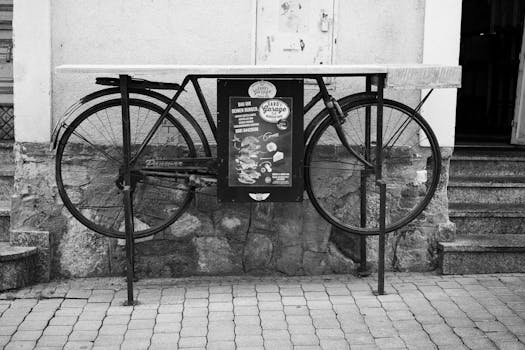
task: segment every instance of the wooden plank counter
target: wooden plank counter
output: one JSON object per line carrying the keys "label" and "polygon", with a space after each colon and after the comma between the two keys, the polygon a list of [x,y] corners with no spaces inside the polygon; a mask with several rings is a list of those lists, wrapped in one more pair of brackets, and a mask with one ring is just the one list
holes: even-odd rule
{"label": "wooden plank counter", "polygon": [[170,74],[191,75],[212,78],[238,76],[289,76],[293,75],[298,77],[312,75],[335,76],[357,76],[377,74],[386,74],[386,88],[401,89],[446,88],[461,88],[461,66],[410,64],[381,64],[359,65],[89,65],[79,64],[77,65],[62,65],[55,68],[58,73],[85,73],[118,75],[123,74],[134,76],[144,76],[150,74]]}

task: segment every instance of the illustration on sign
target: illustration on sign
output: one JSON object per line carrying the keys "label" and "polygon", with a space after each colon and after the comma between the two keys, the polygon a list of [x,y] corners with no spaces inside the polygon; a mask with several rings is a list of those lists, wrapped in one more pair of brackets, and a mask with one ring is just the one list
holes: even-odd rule
{"label": "illustration on sign", "polygon": [[292,187],[292,119],[291,119],[293,99],[289,97],[270,98],[237,97],[232,95],[229,100],[229,139],[231,143],[229,149],[229,186],[261,186]]}

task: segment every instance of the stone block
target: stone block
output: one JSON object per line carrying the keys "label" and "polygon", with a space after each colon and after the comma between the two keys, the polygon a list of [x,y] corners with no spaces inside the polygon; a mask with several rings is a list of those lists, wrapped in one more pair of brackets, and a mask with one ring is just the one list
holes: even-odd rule
{"label": "stone block", "polygon": [[265,270],[270,266],[268,266],[272,257],[273,249],[273,244],[270,238],[263,234],[254,233],[250,233],[246,242],[244,253],[244,266],[246,271],[259,270]]}
{"label": "stone block", "polygon": [[303,267],[305,274],[312,275],[319,275],[333,272],[332,271],[328,261],[327,255],[323,253],[314,252],[310,251],[305,251],[303,255]]}
{"label": "stone block", "polygon": [[438,247],[439,251],[440,265],[443,274],[512,273],[516,273],[525,272],[525,235],[521,234],[510,234],[506,235],[480,235],[458,236],[454,242],[440,242]]}
{"label": "stone block", "polygon": [[7,243],[0,243],[0,291],[9,289],[20,288],[35,282],[36,248],[32,247],[15,247],[11,246]]}
{"label": "stone block", "polygon": [[10,219],[10,201],[1,201],[0,199],[0,242],[4,242],[9,241]]}
{"label": "stone block", "polygon": [[64,216],[69,216],[66,232],[62,235],[56,245],[56,258],[58,274],[67,277],[85,277],[105,275],[110,274],[110,265],[109,246],[111,239],[94,232],[89,229],[68,214],[64,213]]}
{"label": "stone block", "polygon": [[304,218],[303,206],[302,203],[275,203],[275,208],[274,223],[277,236],[278,244],[285,247],[291,246],[295,246],[301,243],[304,230],[303,226]]}
{"label": "stone block", "polygon": [[199,211],[209,213],[220,209],[221,207],[218,201],[217,196],[217,190],[216,186],[209,186],[211,187],[206,187],[196,190],[195,195],[195,206]]}
{"label": "stone block", "polygon": [[269,202],[259,202],[261,203],[256,203],[251,206],[252,209],[251,214],[251,228],[255,229],[260,231],[275,232],[275,219],[274,217],[276,212],[275,208],[277,203]]}
{"label": "stone block", "polygon": [[303,249],[301,245],[297,245],[293,246],[282,246],[275,249],[274,257],[275,263],[275,269],[279,272],[284,273],[287,275],[298,275],[302,274],[303,268]]}
{"label": "stone block", "polygon": [[338,274],[351,274],[355,272],[359,264],[341,254],[341,252],[330,243],[328,249],[328,264],[332,272]]}
{"label": "stone block", "polygon": [[308,250],[314,252],[327,252],[328,248],[328,241],[331,229],[331,225],[322,218],[311,204],[309,200],[305,200],[303,203],[304,214],[302,239],[307,251]]}
{"label": "stone block", "polygon": [[212,237],[195,237],[193,240],[198,257],[197,273],[217,275],[233,274],[242,272],[242,268],[239,263],[236,262],[231,247],[226,238]]}
{"label": "stone block", "polygon": [[45,231],[33,231],[13,230],[10,234],[10,244],[14,246],[33,247],[37,247],[37,252],[35,262],[35,282],[48,282],[51,277],[52,248],[51,236],[49,232]]}
{"label": "stone block", "polygon": [[168,239],[180,240],[181,239],[190,239],[195,236],[207,236],[214,235],[214,230],[212,221],[209,216],[197,211],[192,210],[184,213],[171,225],[163,232],[163,238]]}
{"label": "stone block", "polygon": [[[194,246],[191,240],[185,241],[180,241],[161,239],[155,239],[135,244],[135,272],[138,277],[179,277],[192,275],[196,271],[197,265],[197,254]],[[126,270],[126,257],[124,247],[119,246],[110,243],[111,259],[111,274],[123,274]]]}
{"label": "stone block", "polygon": [[245,242],[250,225],[251,216],[249,204],[222,204],[220,209],[213,212],[213,222],[215,229],[215,235],[219,237],[226,237],[229,241],[236,242]]}

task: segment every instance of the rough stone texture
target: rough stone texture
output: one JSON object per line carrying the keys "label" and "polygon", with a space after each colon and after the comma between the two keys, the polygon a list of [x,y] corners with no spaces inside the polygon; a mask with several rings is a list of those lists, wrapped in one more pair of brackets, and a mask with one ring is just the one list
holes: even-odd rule
{"label": "rough stone texture", "polygon": [[438,246],[442,271],[443,274],[462,274],[485,273],[525,272],[525,235],[521,234],[508,234],[506,235],[476,235],[458,236],[455,241],[447,242],[440,242]]}
{"label": "rough stone texture", "polygon": [[177,240],[195,236],[200,236],[213,235],[214,231],[213,229],[213,225],[210,218],[202,214],[196,213],[186,212],[173,224],[163,232],[166,239],[173,239]]}
{"label": "rough stone texture", "polygon": [[[455,225],[448,219],[448,200],[447,196],[448,174],[449,165],[452,149],[442,148],[442,164],[440,180],[435,195],[425,210],[410,224],[387,235],[385,247],[385,266],[386,270],[405,271],[425,271],[437,269],[439,263],[437,247],[437,243],[443,239],[449,240],[453,239],[455,232]],[[345,253],[344,249],[338,248],[342,253],[358,262],[360,255],[358,237],[334,230],[330,236],[331,241],[339,248],[342,244],[351,251]],[[373,269],[377,268],[378,250],[378,236],[367,237],[367,259],[369,267]]]}
{"label": "rough stone texture", "polygon": [[481,251],[483,252],[451,252],[443,254],[441,262],[442,270],[442,274],[480,274],[503,273],[512,273],[525,272],[525,252],[508,252],[506,253]]}
{"label": "rough stone texture", "polygon": [[51,250],[52,243],[50,241],[50,234],[46,231],[26,231],[17,230],[11,231],[10,238],[10,243],[12,246],[33,247],[37,247],[37,254],[35,262],[35,282],[47,282],[50,280],[51,270],[51,263],[52,259]]}
{"label": "rough stone texture", "polygon": [[[156,239],[135,244],[135,273],[140,278],[150,276],[166,277],[179,276],[188,276],[194,274],[197,268],[196,263],[197,254],[194,246],[190,240],[177,240]],[[110,244],[111,258],[111,274],[123,275],[126,271],[125,248],[114,244]]]}
{"label": "rough stone texture", "polygon": [[246,241],[247,234],[250,227],[250,220],[251,212],[249,204],[222,204],[212,215],[216,235],[222,237],[227,237],[230,242],[243,243]]}
{"label": "rough stone texture", "polygon": [[13,179],[15,170],[15,166],[13,148],[13,142],[9,141],[0,141],[0,202],[9,201],[11,196],[13,192]]}
{"label": "rough stone texture", "polygon": [[192,239],[198,252],[198,266],[196,272],[208,274],[233,274],[242,272],[242,268],[239,264],[235,264],[231,248],[226,239],[214,237],[199,237]]}
{"label": "rough stone texture", "polygon": [[36,273],[35,264],[36,266],[36,248],[32,247],[13,247],[6,243],[0,243],[0,291],[10,289],[19,288],[35,281]]}
{"label": "rough stone texture", "polygon": [[246,271],[251,272],[254,270],[266,270],[270,261],[272,257],[273,243],[266,235],[254,233],[249,235],[245,246],[244,255],[244,264]]}
{"label": "rough stone texture", "polygon": [[525,232],[525,212],[522,205],[515,206],[514,208],[506,208],[500,205],[492,205],[486,209],[474,208],[468,209],[463,207],[461,211],[457,210],[451,210],[450,218],[456,225],[458,234],[504,234]]}
{"label": "rough stone texture", "polygon": [[85,227],[80,223],[71,217],[68,221],[67,229],[56,246],[57,251],[55,253],[59,255],[58,260],[59,266],[57,267],[59,275],[67,277],[82,277],[104,275],[110,274],[109,261],[110,257],[109,250],[110,239],[96,233]]}
{"label": "rough stone texture", "polygon": [[[351,273],[358,267],[356,263],[341,253],[329,240],[332,228],[315,210],[306,196],[303,203],[219,203],[213,195],[216,190],[213,186],[199,190],[196,199],[174,225],[151,237],[136,241],[136,272],[138,277],[241,274],[284,274],[289,275],[343,273]],[[50,278],[105,275],[122,275],[125,270],[125,252],[121,240],[106,238],[90,231],[75,220],[63,206],[57,192],[54,175],[54,160],[46,145],[32,144],[18,144],[15,148],[17,164],[15,182],[16,196],[13,205],[13,229],[23,232],[34,231],[49,231]],[[398,270],[430,270],[437,266],[437,240],[453,238],[454,228],[448,221],[446,190],[448,159],[447,150],[444,150],[443,174],[437,195],[424,213],[411,226],[387,236],[387,268]],[[368,239],[368,264],[374,269],[377,259],[377,239],[372,237]],[[334,179],[333,187],[326,187],[326,193],[348,194],[356,189],[345,187],[341,179]],[[135,225],[145,224],[138,217]],[[351,205],[343,210],[356,210]],[[79,178],[77,182],[80,186],[84,182]],[[22,235],[13,241],[24,239]]]}
{"label": "rough stone texture", "polygon": [[4,201],[0,201],[0,242],[4,242],[9,240],[10,218],[10,202]]}
{"label": "rough stone texture", "polygon": [[277,249],[275,253],[275,267],[276,271],[281,272],[287,275],[297,275],[302,274],[303,260],[303,249],[301,245],[297,245],[295,246],[283,246]]}

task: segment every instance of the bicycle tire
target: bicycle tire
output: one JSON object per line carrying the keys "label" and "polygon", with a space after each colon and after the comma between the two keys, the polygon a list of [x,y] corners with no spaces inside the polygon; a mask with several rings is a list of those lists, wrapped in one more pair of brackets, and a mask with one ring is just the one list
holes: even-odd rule
{"label": "bicycle tire", "polygon": [[[305,152],[305,187],[312,204],[323,218],[343,231],[362,235],[379,235],[379,191],[373,171],[369,170],[343,146],[333,127],[334,120],[328,115],[313,132]],[[417,111],[399,102],[385,99],[383,107],[383,146],[384,160],[382,168],[383,178],[387,184],[387,212],[386,233],[398,230],[412,221],[423,211],[433,197],[439,182],[441,163],[441,153],[436,137],[428,124]],[[345,134],[354,152],[363,157],[365,153],[364,134],[367,106],[370,110],[371,142],[370,162],[375,165],[375,149],[374,145],[377,98],[369,97],[340,106],[346,116],[342,125]],[[361,199],[366,197],[366,215],[361,216]]]}
{"label": "bicycle tire", "polygon": [[[76,219],[89,229],[106,236],[116,238],[125,238],[122,193],[122,134],[121,99],[112,99],[97,104],[84,111],[66,128],[58,144],[55,167],[58,192],[65,206]],[[135,230],[133,234],[134,238],[146,237],[164,230],[176,220],[187,208],[194,196],[194,189],[187,184],[155,176],[141,175],[139,170],[153,160],[196,156],[195,146],[188,132],[173,115],[168,114],[147,145],[135,164],[132,177],[132,205]],[[137,99],[130,99],[131,154],[137,150],[148,131],[163,109],[151,102]],[[155,214],[149,211],[151,207],[155,208]]]}
{"label": "bicycle tire", "polygon": [[[178,119],[187,130],[192,130],[197,137],[193,144],[202,144],[202,151],[204,156],[211,157],[212,153],[209,142],[201,126],[189,112],[181,104],[174,103],[170,109],[170,113],[176,113],[182,117]],[[61,121],[65,123],[70,119],[75,117],[73,115],[83,113],[82,109],[90,108],[89,104],[95,104],[102,103],[104,98],[112,99],[110,95],[120,95],[120,88],[114,87],[95,91],[79,99],[79,101],[71,106],[62,118],[57,125],[62,125]],[[161,103],[160,107],[163,108],[171,103],[171,99],[164,95],[153,90],[130,88],[129,90],[130,98],[142,99],[149,98],[153,101],[148,101],[156,104]],[[62,131],[60,127],[52,141],[53,149],[56,149],[57,143],[61,136]]]}

